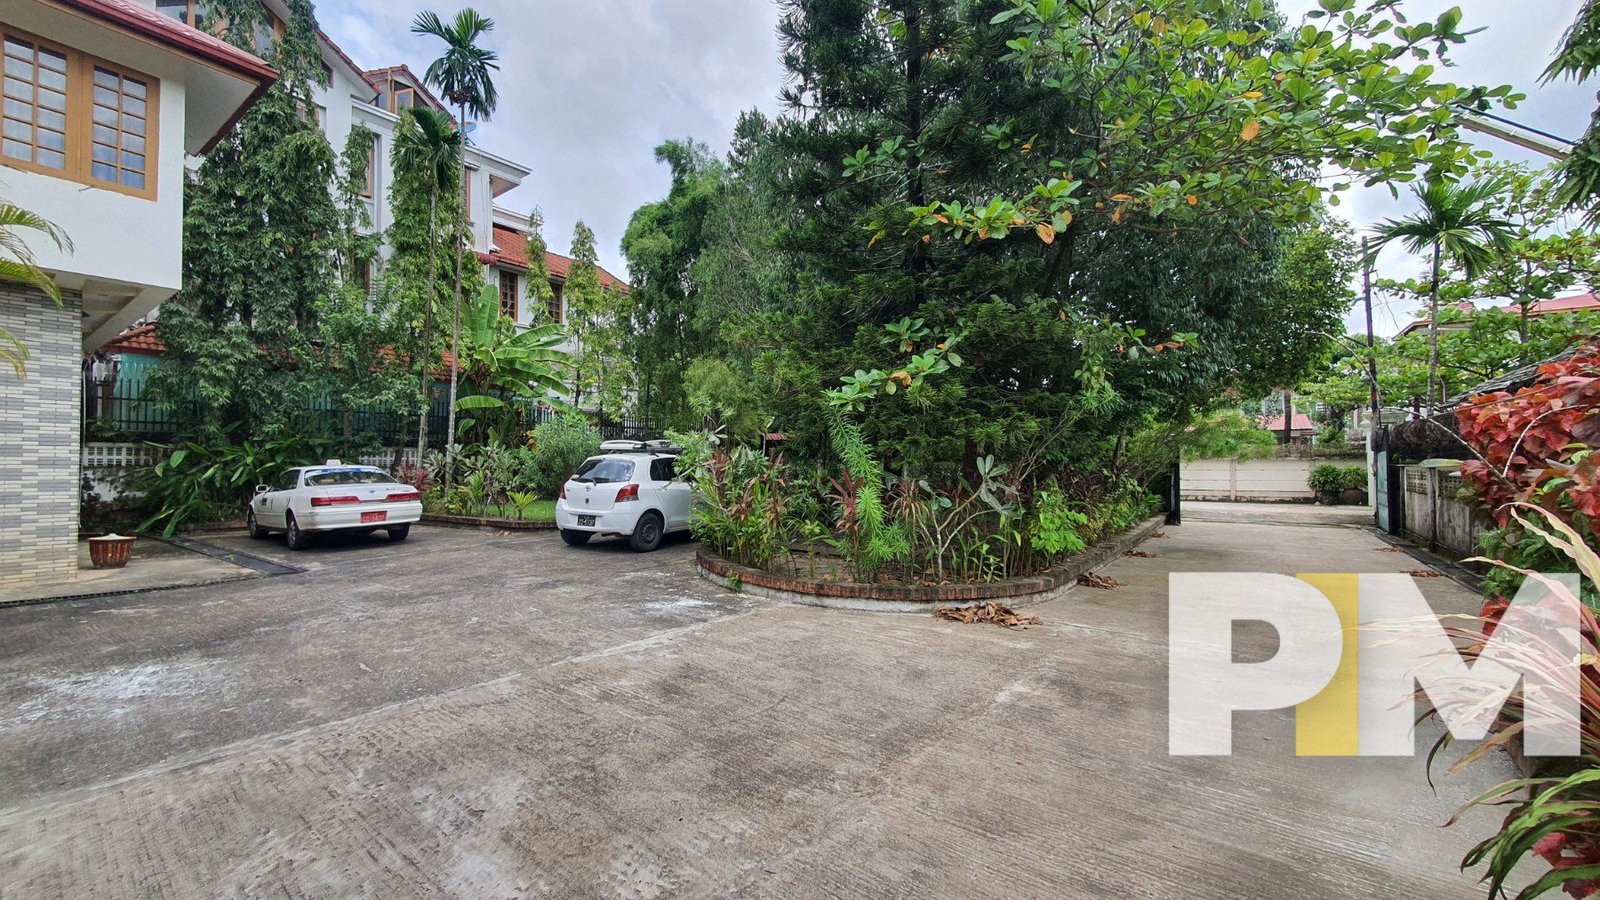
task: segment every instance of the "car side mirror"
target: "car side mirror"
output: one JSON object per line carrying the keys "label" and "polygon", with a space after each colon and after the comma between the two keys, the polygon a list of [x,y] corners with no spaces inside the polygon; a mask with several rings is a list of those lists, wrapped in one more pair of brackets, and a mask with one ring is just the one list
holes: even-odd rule
{"label": "car side mirror", "polygon": [[259,495],[270,491],[271,489],[269,485],[263,484],[258,484],[255,488],[255,493]]}

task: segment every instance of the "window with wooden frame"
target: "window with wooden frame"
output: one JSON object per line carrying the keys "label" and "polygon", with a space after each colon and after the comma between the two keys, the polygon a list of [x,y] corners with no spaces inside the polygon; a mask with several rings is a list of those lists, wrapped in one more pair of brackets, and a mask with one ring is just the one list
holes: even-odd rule
{"label": "window with wooden frame", "polygon": [[550,284],[552,292],[547,311],[549,322],[556,324],[564,324],[563,293],[563,283],[552,280]]}
{"label": "window with wooden frame", "polygon": [[499,286],[501,315],[510,319],[514,322],[518,320],[518,309],[517,276],[515,272],[502,269],[499,274]]}
{"label": "window with wooden frame", "polygon": [[463,218],[469,226],[474,223],[472,207],[473,203],[472,180],[476,170],[471,168],[464,168],[463,173],[462,188]]}
{"label": "window with wooden frame", "polygon": [[87,55],[45,42],[24,33],[0,29],[4,59],[3,138],[0,142],[0,163],[145,198],[156,197],[156,162],[158,83],[155,79]]}
{"label": "window with wooden frame", "polygon": [[360,195],[364,198],[370,199],[374,197],[376,190],[376,173],[380,151],[379,137],[373,134],[365,174],[365,183]]}
{"label": "window with wooden frame", "polygon": [[415,90],[410,86],[398,81],[392,82],[390,112],[397,114],[416,105],[415,100]]}

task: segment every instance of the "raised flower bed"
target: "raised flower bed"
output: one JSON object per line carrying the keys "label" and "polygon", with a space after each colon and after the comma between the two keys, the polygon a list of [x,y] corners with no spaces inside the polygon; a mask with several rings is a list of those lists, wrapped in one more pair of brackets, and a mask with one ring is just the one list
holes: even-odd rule
{"label": "raised flower bed", "polygon": [[1164,516],[1152,516],[1132,529],[1109,538],[1060,563],[1042,575],[975,584],[914,585],[900,584],[865,584],[779,573],[735,564],[703,548],[696,554],[700,574],[717,585],[773,599],[823,607],[898,612],[929,612],[941,606],[983,602],[991,600],[1024,598],[1037,602],[1073,584],[1082,575],[1117,558],[1150,537],[1163,526]]}

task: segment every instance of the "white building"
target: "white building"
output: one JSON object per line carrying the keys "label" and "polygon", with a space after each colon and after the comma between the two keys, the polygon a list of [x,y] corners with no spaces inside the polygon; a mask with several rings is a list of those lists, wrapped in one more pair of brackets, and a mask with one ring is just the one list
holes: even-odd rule
{"label": "white building", "polygon": [[172,295],[180,288],[182,267],[182,197],[185,157],[207,151],[277,78],[260,59],[128,0],[0,0],[0,27],[5,69],[0,159],[0,196],[51,220],[64,229],[75,247],[67,253],[33,232],[21,235],[62,291],[63,307],[28,289],[0,285],[0,326],[24,342],[32,356],[25,381],[0,371],[0,587],[70,577],[76,570],[82,360]]}
{"label": "white building", "polygon": [[[393,222],[388,197],[392,176],[391,151],[402,111],[421,105],[452,115],[418,75],[404,65],[364,70],[325,34],[319,35],[330,84],[314,89],[313,112],[335,152],[342,152],[353,128],[360,123],[374,134],[373,166],[367,178],[368,211],[374,233],[384,234]],[[521,184],[531,171],[529,167],[490,153],[469,142],[464,155],[463,199],[486,282],[500,290],[504,311],[523,327],[542,317],[527,307],[526,214],[515,213],[496,204],[498,199]],[[545,315],[557,322],[565,321],[565,307],[560,298],[571,258],[552,253],[546,258],[556,299]],[[144,0],[150,7],[193,24],[205,0]],[[281,34],[288,7],[282,0],[263,0],[271,18],[258,37],[263,49],[272,34]],[[601,269],[601,285],[615,285],[626,291],[625,283]]]}

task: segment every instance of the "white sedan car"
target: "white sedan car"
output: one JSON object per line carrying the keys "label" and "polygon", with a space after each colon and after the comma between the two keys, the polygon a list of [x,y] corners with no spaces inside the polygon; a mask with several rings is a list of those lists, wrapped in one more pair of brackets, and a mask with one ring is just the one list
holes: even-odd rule
{"label": "white sedan car", "polygon": [[388,473],[374,467],[346,465],[331,459],[324,465],[288,469],[274,485],[258,485],[246,512],[249,534],[262,539],[274,531],[284,531],[289,549],[300,550],[308,546],[313,533],[339,531],[369,533],[383,528],[393,542],[405,540],[412,524],[419,521],[423,512],[420,494],[415,487],[395,481]]}
{"label": "white sedan car", "polygon": [[562,538],[568,545],[581,546],[597,535],[627,537],[634,550],[644,552],[656,550],[666,533],[688,530],[693,487],[676,477],[675,466],[678,452],[663,442],[618,441],[601,444],[602,455],[589,458],[561,488],[556,508],[556,519]]}

